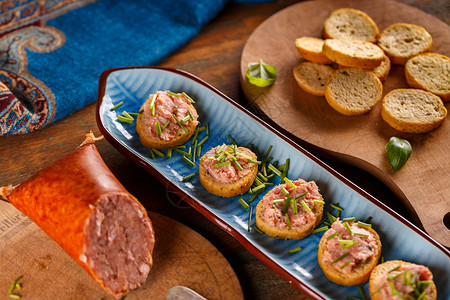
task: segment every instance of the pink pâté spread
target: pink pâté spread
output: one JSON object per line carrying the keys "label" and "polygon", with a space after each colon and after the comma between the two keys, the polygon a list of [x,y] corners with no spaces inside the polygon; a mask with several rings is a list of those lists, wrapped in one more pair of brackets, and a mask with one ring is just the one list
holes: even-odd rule
{"label": "pink p\u00e2t\u00e9 spread", "polygon": [[[156,97],[154,103],[155,108],[154,115],[152,115],[150,105],[144,105],[145,124],[144,125],[146,135],[154,139],[169,141],[176,137],[181,127],[175,118],[176,117],[179,121],[187,119],[183,124],[183,126],[198,125],[198,115],[191,102],[183,93],[175,94],[164,91],[155,91]],[[155,125],[157,121],[161,129],[161,136],[159,136]],[[149,95],[150,100],[153,98],[154,94]],[[167,122],[170,123],[163,129],[162,129]],[[193,118],[188,118],[190,112]]]}
{"label": "pink p\u00e2t\u00e9 spread", "polygon": [[[247,175],[251,170],[253,163],[247,161],[248,157],[253,159],[255,157],[252,151],[243,147],[237,147],[237,152],[235,155],[233,147],[223,144],[208,151],[204,156],[204,166],[209,175],[217,181],[224,183],[232,182]],[[232,161],[234,157],[242,169],[241,171]],[[218,166],[221,162],[224,165]],[[228,155],[224,152],[227,152],[231,155]]]}
{"label": "pink p\u00e2t\u00e9 spread", "polygon": [[[285,214],[287,213],[292,227],[296,227],[313,222],[315,220],[315,216],[313,212],[308,212],[302,203],[302,201],[311,209],[315,206],[314,200],[318,200],[322,198],[319,192],[318,187],[314,181],[307,182],[301,179],[291,182],[297,187],[295,188],[289,184],[281,184],[272,189],[263,199],[264,213],[264,221],[270,226],[281,229],[288,229],[289,227],[288,221]],[[288,197],[291,197],[291,202],[285,213],[282,210]],[[293,201],[296,201],[297,209],[297,213],[294,213]],[[288,192],[288,196],[283,193],[283,187]]]}
{"label": "pink p\u00e2t\u00e9 spread", "polygon": [[[431,285],[424,285],[424,284],[433,280],[433,276],[430,270],[426,266],[408,263],[394,268],[382,277],[379,283],[383,288],[377,292],[382,294],[382,299],[389,300],[395,300],[399,299],[397,293],[401,295],[405,299],[409,299],[408,295],[415,296],[414,289],[416,288],[426,286],[423,290],[421,288],[419,293],[425,292],[425,295],[429,295],[431,291]],[[422,297],[422,299],[427,299],[426,297]]]}
{"label": "pink p\u00e2t\u00e9 spread", "polygon": [[347,274],[360,264],[365,262],[375,255],[377,244],[376,238],[368,229],[353,222],[346,222],[353,234],[352,235],[344,225],[345,223],[338,218],[332,225],[330,229],[323,235],[326,238],[332,237],[326,240],[325,245],[325,249],[323,257],[323,261],[333,267],[337,270]]}

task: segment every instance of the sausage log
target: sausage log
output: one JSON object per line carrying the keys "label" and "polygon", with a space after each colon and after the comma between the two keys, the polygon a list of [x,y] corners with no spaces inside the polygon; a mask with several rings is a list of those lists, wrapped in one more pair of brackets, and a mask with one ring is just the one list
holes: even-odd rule
{"label": "sausage log", "polygon": [[82,145],[15,188],[1,188],[0,195],[24,213],[53,239],[107,291],[118,298],[124,295],[131,289],[135,289],[145,282],[153,262],[152,255],[155,241],[153,227],[145,209],[122,185],[108,169],[94,145],[94,136],[90,134]]}

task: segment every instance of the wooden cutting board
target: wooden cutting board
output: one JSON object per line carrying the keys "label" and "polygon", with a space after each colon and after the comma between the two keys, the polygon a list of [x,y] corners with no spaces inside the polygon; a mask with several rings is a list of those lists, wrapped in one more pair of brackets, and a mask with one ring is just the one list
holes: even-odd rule
{"label": "wooden cutting board", "polygon": [[[23,287],[16,293],[22,295],[22,299],[115,299],[109,295],[72,259],[48,236],[23,214],[8,203],[0,201],[0,298],[6,298],[9,287],[18,276],[24,275],[20,282]],[[242,291],[238,280],[233,270],[227,261],[211,243],[194,231],[180,223],[157,213],[150,213],[156,237],[156,241],[153,258],[154,264],[144,285],[128,294],[125,299],[164,299],[168,290],[175,285],[183,285],[193,289],[208,299],[243,299]]]}
{"label": "wooden cutting board", "polygon": [[[387,184],[402,200],[407,207],[416,213],[425,230],[434,238],[445,246],[450,247],[450,230],[445,226],[444,219],[449,227],[450,211],[450,120],[445,120],[440,128],[426,134],[405,134],[391,128],[380,118],[380,102],[366,115],[350,117],[339,114],[328,105],[324,97],[313,96],[299,88],[292,75],[293,68],[302,61],[295,47],[295,38],[303,36],[322,37],[323,22],[333,10],[343,7],[352,7],[368,13],[378,25],[380,32],[391,24],[400,22],[413,23],[424,27],[433,37],[432,51],[450,56],[450,28],[443,22],[419,10],[400,3],[378,0],[365,1],[353,0],[322,0],[320,1],[306,1],[289,7],[272,16],[259,26],[249,38],[243,50],[241,61],[241,83],[247,99],[280,126],[301,139],[322,149],[343,160],[369,172]],[[385,145],[392,136],[406,139],[412,144],[413,152],[407,164],[394,174],[385,157]],[[259,88],[249,84],[245,75],[248,63],[257,61],[261,58],[264,62],[277,66],[278,77],[273,87]],[[402,66],[393,65],[390,75],[384,85],[384,94],[396,88],[407,87]],[[450,110],[448,102],[445,107]]]}

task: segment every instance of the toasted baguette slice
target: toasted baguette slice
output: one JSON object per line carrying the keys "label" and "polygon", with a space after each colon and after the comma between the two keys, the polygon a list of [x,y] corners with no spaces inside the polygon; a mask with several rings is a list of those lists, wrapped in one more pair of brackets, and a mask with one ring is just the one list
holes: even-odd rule
{"label": "toasted baguette slice", "polygon": [[364,40],[370,42],[376,42],[379,34],[379,30],[376,24],[372,19],[372,18],[362,11],[350,8],[341,8],[333,11],[324,23],[324,38],[347,38]]}
{"label": "toasted baguette slice", "polygon": [[406,80],[409,86],[415,88],[423,89],[439,96],[445,102],[450,101],[450,58],[441,54],[433,53],[425,53],[413,57],[408,60],[405,65],[405,74]]}
{"label": "toasted baguette slice", "polygon": [[323,39],[312,37],[303,37],[295,39],[295,45],[299,54],[306,60],[322,64],[332,64],[331,60],[326,57],[322,52],[324,41]]}
{"label": "toasted baguette slice", "polygon": [[393,24],[381,32],[378,44],[390,58],[393,64],[397,64],[404,65],[408,59],[418,54],[429,51],[432,46],[432,37],[423,27],[412,24],[402,23],[396,23],[398,24]]}
{"label": "toasted baguette slice", "polygon": [[327,81],[329,77],[334,71],[334,69],[327,65],[311,62],[302,62],[294,68],[293,73],[296,81],[301,88],[305,91],[311,94],[318,96],[324,96],[324,88]]}
{"label": "toasted baguette slice", "polygon": [[[387,261],[382,264],[377,265],[373,270],[370,276],[369,283],[369,291],[372,300],[382,300],[386,297],[383,296],[383,291],[385,283],[383,283],[383,279],[390,271],[391,273],[400,266],[414,266],[415,264],[399,260],[390,260],[392,261]],[[434,282],[429,285],[427,295],[422,299],[433,300],[437,299],[437,290]],[[387,289],[391,290],[391,286],[386,284]],[[401,295],[405,299],[410,299],[405,295]],[[398,280],[403,280],[403,276],[401,275]],[[387,291],[388,293],[392,293],[392,291]],[[391,278],[396,276],[392,275]]]}
{"label": "toasted baguette slice", "polygon": [[[384,55],[382,61],[378,67],[370,69],[367,69],[367,70],[372,72],[379,78],[381,82],[384,82],[387,78],[389,74],[391,67],[391,65],[389,57],[386,55]],[[346,66],[338,65],[339,69],[347,68]]]}
{"label": "toasted baguette slice", "polygon": [[348,116],[364,114],[370,111],[382,98],[383,87],[381,82],[375,74],[366,70],[355,68],[348,68],[344,69],[336,70],[330,77],[325,87],[325,97],[330,106],[340,113]]}
{"label": "toasted baguette slice", "polygon": [[380,65],[383,59],[383,50],[376,45],[367,41],[352,39],[326,39],[322,51],[329,59],[338,64],[349,67],[366,68],[374,68]]}
{"label": "toasted baguette slice", "polygon": [[[244,159],[237,156],[239,165],[244,169],[240,170],[232,163],[227,166],[218,167],[215,171],[211,169],[215,167],[210,163],[206,161],[211,157],[214,157],[216,149],[223,146],[217,146],[204,154],[201,159],[199,165],[199,180],[206,190],[212,194],[224,197],[231,197],[242,194],[248,191],[257,176],[258,166],[256,163],[249,163]],[[258,157],[252,151],[244,147],[238,147],[237,152],[247,155],[256,161]],[[221,180],[220,175],[220,172],[236,175],[229,180]],[[230,157],[225,155],[226,157],[226,161],[231,161]],[[222,149],[226,149],[231,146],[227,146]],[[214,163],[218,163],[218,161],[214,161]],[[215,174],[219,174],[218,176],[213,175]]]}
{"label": "toasted baguette slice", "polygon": [[[298,226],[293,225],[291,226],[286,225],[283,227],[278,227],[274,226],[265,218],[266,210],[269,209],[264,203],[267,199],[268,195],[276,189],[280,189],[280,186],[283,186],[289,190],[288,184],[282,184],[274,188],[265,195],[261,201],[257,204],[255,216],[256,216],[256,224],[259,229],[269,236],[279,239],[294,239],[299,240],[304,238],[310,234],[313,230],[321,221],[323,213],[323,203],[315,202],[310,208],[314,216],[310,221]],[[318,190],[316,185],[316,191],[313,191],[306,196],[314,195],[315,199],[318,200],[323,201],[322,195],[318,191]],[[303,207],[299,202],[297,206],[300,214],[302,213]],[[292,204],[290,204],[287,213],[292,216]],[[297,185],[300,180],[298,180],[293,183]],[[302,181],[306,184],[312,184],[307,182]],[[284,219],[284,216],[279,217]],[[301,201],[297,200],[295,201],[300,202]]]}
{"label": "toasted baguette slice", "polygon": [[[329,242],[327,238],[330,234],[325,233],[320,240],[318,250],[318,262],[324,273],[329,280],[338,284],[346,286],[351,286],[363,283],[369,280],[370,274],[377,264],[381,255],[381,242],[379,236],[376,231],[368,227],[364,229],[370,232],[374,239],[373,242],[373,254],[364,261],[360,261],[353,266],[349,272],[345,272],[341,267],[337,267],[325,261],[326,252],[336,251],[328,248],[333,244],[333,240]],[[346,259],[355,260],[356,258],[349,254]],[[349,249],[346,253],[353,252]],[[340,239],[337,235],[335,238]],[[347,223],[351,224],[354,222],[349,222]],[[333,230],[331,228],[327,231]],[[366,239],[364,237],[360,240]],[[337,246],[341,248],[341,245]]]}
{"label": "toasted baguette slice", "polygon": [[382,102],[381,113],[381,117],[392,127],[400,131],[410,133],[422,133],[430,131],[438,127],[443,122],[447,115],[447,110],[439,97],[429,92],[418,89],[396,89],[385,95]]}

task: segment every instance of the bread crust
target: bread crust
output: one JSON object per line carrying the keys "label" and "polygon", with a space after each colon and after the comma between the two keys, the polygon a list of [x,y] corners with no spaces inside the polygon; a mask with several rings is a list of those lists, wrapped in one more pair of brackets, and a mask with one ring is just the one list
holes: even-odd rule
{"label": "bread crust", "polygon": [[375,237],[376,241],[376,246],[374,255],[366,262],[362,264],[356,268],[350,273],[346,274],[338,270],[324,262],[323,259],[324,254],[327,249],[326,243],[327,239],[324,234],[321,239],[319,243],[318,254],[318,261],[319,265],[322,269],[326,277],[331,281],[338,284],[346,286],[351,286],[363,283],[369,280],[370,274],[377,264],[380,258],[381,254],[381,242],[379,236],[377,232],[371,228],[365,228]]}
{"label": "bread crust", "polygon": [[373,73],[366,70],[355,68],[343,68],[335,71],[330,77],[325,86],[325,98],[331,107],[340,113],[348,116],[359,115],[369,112],[382,98],[383,85],[377,76]]}
{"label": "bread crust", "polygon": [[383,120],[396,130],[409,133],[421,133],[428,132],[435,129],[440,126],[447,116],[447,110],[439,97],[429,92],[418,89],[396,89],[385,95],[382,102],[381,111],[381,116]]}
{"label": "bread crust", "polygon": [[390,59],[393,64],[397,64],[404,65],[408,59],[418,54],[430,51],[432,44],[432,36],[422,27],[414,24],[402,23],[397,23],[389,26],[381,32],[377,45],[383,49]]}
{"label": "bread crust", "polygon": [[334,71],[334,69],[327,65],[320,64],[312,62],[302,62],[294,68],[293,73],[295,79],[297,83],[302,89],[308,93],[318,96],[324,96],[325,85],[329,77]]}
{"label": "bread crust", "polygon": [[338,38],[340,39],[326,39],[322,51],[330,60],[340,65],[350,67],[363,68],[367,69],[379,66],[383,59],[384,52],[381,48],[374,44],[363,40]]}
{"label": "bread crust", "polygon": [[[177,129],[175,137],[170,140],[166,141],[162,139],[154,138],[146,134],[145,125],[145,119],[146,117],[144,113],[140,113],[137,117],[136,124],[136,130],[139,136],[140,141],[142,145],[148,148],[153,148],[161,150],[166,149],[184,144],[186,142],[191,138],[195,131],[197,124],[191,121],[188,125],[183,125],[187,132],[182,128],[180,127]],[[144,107],[149,105],[152,99],[150,98],[144,102],[140,110],[144,110]],[[190,103],[190,108],[191,112],[197,114],[194,106]],[[171,120],[171,122],[176,122],[175,120]]]}
{"label": "bread crust", "polygon": [[379,31],[378,27],[371,17],[365,13],[359,10],[350,8],[341,8],[332,12],[328,18],[324,21],[324,38],[349,38],[365,40],[369,42],[377,42]]}
{"label": "bread crust", "polygon": [[[382,277],[384,275],[399,265],[407,265],[411,263],[400,260],[390,260],[376,266],[371,273],[369,281],[369,291],[372,300],[383,300],[382,294],[378,292],[381,286],[378,284]],[[433,300],[437,299],[437,290],[434,282],[431,286],[431,292],[426,299]]]}
{"label": "bread crust", "polygon": [[424,53],[415,56],[409,59],[408,60],[405,65],[405,77],[408,85],[413,88],[423,89],[437,95],[445,102],[450,101],[450,57],[436,53]]}
{"label": "bread crust", "polygon": [[[253,183],[257,175],[258,169],[258,164],[252,164],[249,173],[237,179],[230,182],[224,182],[217,180],[210,174],[205,166],[206,153],[201,159],[199,165],[199,179],[204,188],[210,193],[216,195],[224,197],[233,197],[247,192]],[[243,147],[238,147],[238,151],[247,150],[251,152],[251,156],[253,160],[258,159],[256,155],[248,149]]]}
{"label": "bread crust", "polygon": [[299,54],[306,60],[322,64],[330,64],[333,62],[325,56],[322,51],[324,40],[319,38],[311,37],[303,37],[295,39],[295,45]]}
{"label": "bread crust", "polygon": [[[299,240],[304,238],[309,235],[320,222],[322,218],[323,212],[323,203],[316,203],[311,209],[315,217],[313,222],[307,223],[297,227],[287,228],[275,228],[271,226],[265,221],[264,216],[265,209],[263,204],[264,198],[257,204],[255,213],[256,219],[256,224],[259,229],[269,236],[279,239],[294,239]],[[318,200],[324,201],[323,200],[322,194]],[[267,196],[275,187],[266,194]]]}

